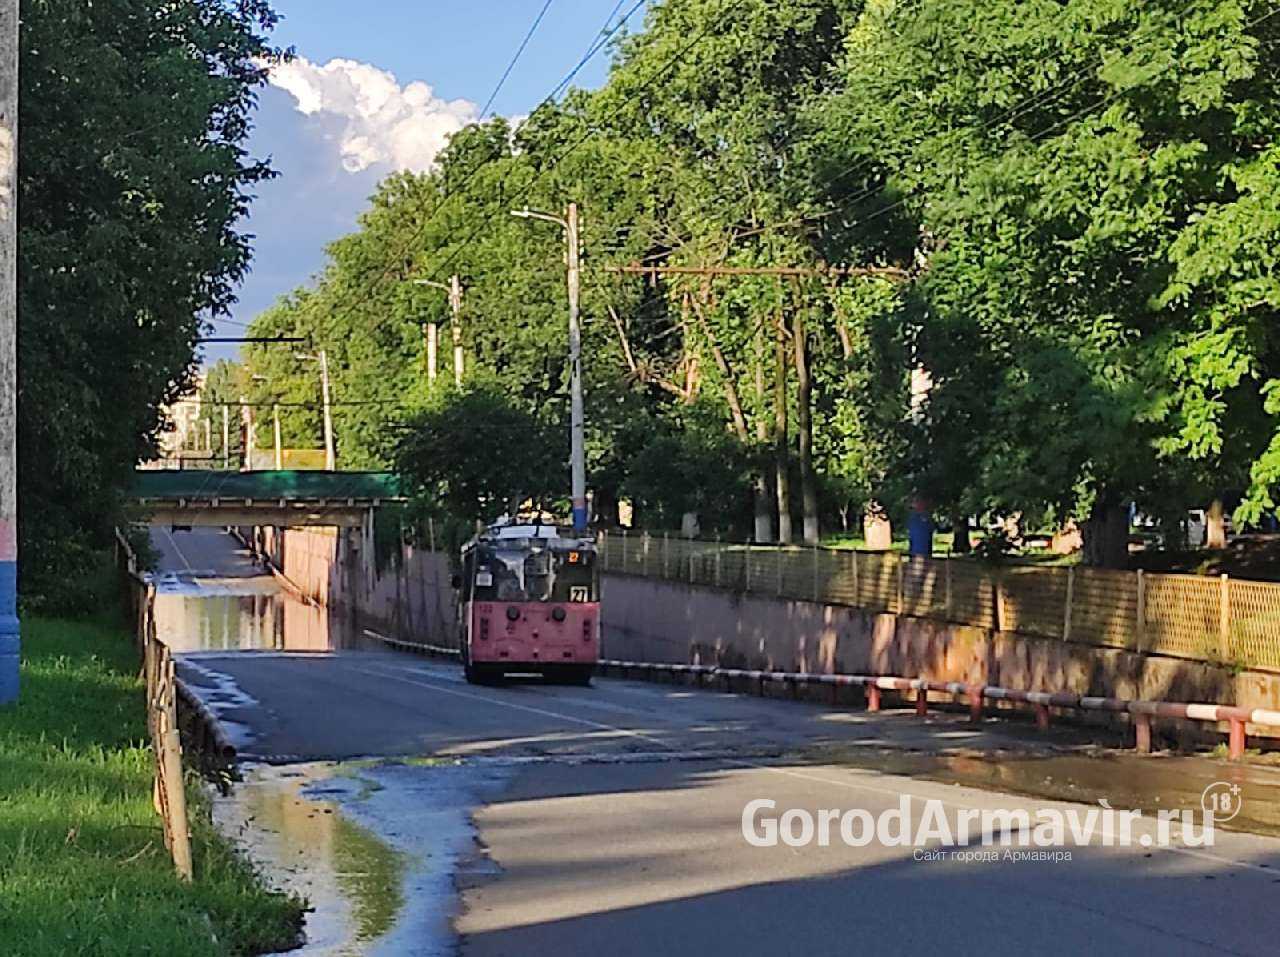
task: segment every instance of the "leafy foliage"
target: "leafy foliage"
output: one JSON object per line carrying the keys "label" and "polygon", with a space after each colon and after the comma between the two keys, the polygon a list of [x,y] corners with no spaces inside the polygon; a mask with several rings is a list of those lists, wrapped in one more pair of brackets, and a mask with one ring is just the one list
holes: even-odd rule
{"label": "leafy foliage", "polygon": [[[469,374],[494,384],[510,407],[543,424],[565,421],[563,236],[551,225],[512,220],[510,209],[582,207],[587,274],[583,298],[591,481],[600,513],[628,495],[646,521],[669,523],[689,509],[728,529],[780,518],[797,504],[781,490],[793,475],[806,490],[805,518],[819,502],[825,519],[877,501],[891,513],[918,494],[952,517],[976,514],[1083,523],[1093,561],[1124,561],[1126,503],[1169,518],[1226,492],[1248,490],[1236,518],[1253,521],[1272,509],[1280,472],[1280,383],[1276,337],[1277,130],[1275,13],[1259,0],[1173,2],[925,0],[750,0],[732,8],[717,0],[667,0],[651,7],[645,30],[620,42],[606,86],[539,109],[515,132],[501,119],[462,131],[427,175],[388,178],[356,233],[333,244],[329,268],[315,289],[296,293],[259,320],[259,329],[309,335],[335,357],[335,391],[353,404],[338,417],[343,464],[382,465],[396,458],[395,426],[440,400],[424,374],[423,323],[447,323],[445,296],[415,280],[463,279],[462,339]],[[598,267],[619,261],[678,268],[840,264],[896,268],[898,278],[674,274],[620,277]],[[314,394],[314,376],[254,353],[249,365],[297,396]],[[478,514],[511,489],[472,460],[479,486],[455,503]],[[315,434],[316,423],[299,411],[294,427]],[[563,496],[564,475],[543,489]]]}
{"label": "leafy foliage", "polygon": [[250,258],[249,238],[237,230],[255,185],[270,175],[267,165],[246,155],[244,147],[256,94],[274,51],[263,35],[277,19],[265,0],[200,0],[177,4],[155,0],[23,0],[21,25],[20,248],[20,502],[23,591],[31,599],[87,570],[122,515],[122,496],[136,462],[152,449],[164,406],[189,386],[196,342],[207,317],[227,309]]}

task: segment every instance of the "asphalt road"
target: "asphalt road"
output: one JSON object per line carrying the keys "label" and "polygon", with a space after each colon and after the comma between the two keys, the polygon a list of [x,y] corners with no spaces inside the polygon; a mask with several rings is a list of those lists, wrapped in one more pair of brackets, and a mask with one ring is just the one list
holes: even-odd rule
{"label": "asphalt road", "polygon": [[[329,654],[207,653],[183,657],[180,670],[225,718],[244,730],[246,758],[277,763],[408,755],[452,758],[449,767],[393,766],[378,786],[400,778],[417,781],[392,808],[386,833],[411,832],[431,812],[433,779],[462,794],[468,769],[487,783],[465,802],[476,832],[474,848],[456,859],[437,847],[425,852],[448,858],[454,904],[458,950],[469,957],[493,955],[842,955],[866,949],[974,955],[1123,953],[1272,955],[1280,934],[1280,840],[1218,830],[1213,847],[1169,847],[1070,845],[1071,860],[917,860],[923,849],[875,841],[853,848],[834,834],[830,845],[751,847],[742,834],[743,807],[756,798],[775,801],[775,812],[863,809],[876,817],[910,795],[913,831],[926,800],[940,800],[946,810],[1070,808],[1065,804],[888,773],[894,763],[881,755],[905,749],[992,754],[1030,747],[1027,732],[994,722],[975,730],[957,716],[880,715],[660,685],[599,679],[588,689],[521,683],[489,688],[466,685],[457,666],[378,650]],[[1207,784],[1226,767],[1206,761],[1199,771]],[[440,953],[426,944],[377,953]],[[1155,834],[1145,820],[1133,832]],[[1108,799],[1105,787],[1085,800]]]}
{"label": "asphalt road", "polygon": [[263,576],[263,569],[255,563],[250,552],[229,534],[219,529],[197,527],[187,531],[175,531],[161,525],[151,529],[152,546],[159,552],[158,571],[186,579],[204,578],[237,579]]}
{"label": "asphalt road", "polygon": [[[325,656],[250,655],[200,656],[182,665],[231,718],[254,731],[246,754],[277,762],[382,755],[446,755],[509,768],[503,786],[473,810],[478,839],[497,868],[496,876],[465,883],[456,927],[467,955],[842,954],[861,946],[932,947],[953,954],[1035,953],[1068,955],[1133,950],[1164,954],[1273,954],[1280,925],[1280,841],[1218,831],[1213,849],[1075,846],[1071,861],[916,861],[911,847],[865,846],[753,847],[742,837],[741,816],[748,801],[768,797],[782,811],[862,808],[877,816],[908,793],[919,808],[935,797],[951,807],[1026,809],[1066,805],[883,773],[873,767],[881,747],[989,750],[1023,744],[998,724],[976,731],[944,715],[923,723],[904,713],[875,717],[794,703],[603,679],[588,689],[523,684],[481,689],[464,684],[456,666],[385,653],[349,652]],[[841,757],[860,747],[872,754],[871,765]]]}

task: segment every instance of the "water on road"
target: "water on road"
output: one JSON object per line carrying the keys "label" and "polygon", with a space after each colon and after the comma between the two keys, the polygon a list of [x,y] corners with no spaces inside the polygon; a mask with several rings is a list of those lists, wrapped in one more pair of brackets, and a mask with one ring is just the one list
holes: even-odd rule
{"label": "water on road", "polygon": [[[882,714],[651,684],[599,679],[591,689],[518,682],[484,689],[466,685],[456,665],[363,647],[340,622],[281,593],[224,535],[172,535],[161,577],[165,623],[185,678],[237,733],[246,777],[217,807],[218,821],[279,885],[306,895],[313,905],[303,955],[682,955],[845,955],[851,946],[894,945],[957,954],[1147,952],[1169,955],[1270,955],[1280,934],[1280,841],[1246,832],[1273,832],[1280,821],[1280,772],[1203,758],[1133,757],[1091,747],[1081,733],[1058,729],[1045,738],[1026,725],[994,720],[971,726],[962,714]],[[887,843],[754,847],[743,837],[743,809],[758,798],[773,801],[777,812],[859,809],[878,817],[908,800],[952,809],[1037,810],[1196,808],[1203,788],[1216,781],[1241,788],[1245,808],[1212,847],[1116,845],[1095,840],[1074,848],[1069,860],[982,861],[920,858],[921,849]]]}

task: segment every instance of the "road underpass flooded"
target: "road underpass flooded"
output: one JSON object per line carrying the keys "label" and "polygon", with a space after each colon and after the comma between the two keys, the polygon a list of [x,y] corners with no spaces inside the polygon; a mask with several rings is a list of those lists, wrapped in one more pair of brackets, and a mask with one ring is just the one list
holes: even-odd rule
{"label": "road underpass flooded", "polygon": [[256,728],[271,720],[272,704],[244,691],[224,667],[229,656],[242,656],[250,664],[284,656],[321,659],[336,654],[357,654],[381,647],[343,616],[293,595],[235,539],[223,531],[157,529],[152,539],[161,557],[154,581],[156,635],[174,651],[181,675],[215,713],[243,757],[236,780],[220,794],[210,790],[214,823],[247,855],[275,888],[305,898],[309,906],[300,948],[289,952],[302,957],[339,957],[448,954],[453,940],[449,924],[456,858],[474,846],[467,814],[476,798],[470,790],[485,777],[461,768],[442,768],[440,774],[423,774],[430,763],[410,759],[277,763],[255,750]]}
{"label": "road underpass flooded", "polygon": [[[1139,947],[1156,925],[1133,925],[1132,912],[1159,911],[1173,941],[1211,941],[1212,949],[1174,948],[1171,953],[1267,953],[1220,922],[1205,930],[1189,901],[1267,915],[1280,875],[1280,843],[1238,831],[1280,834],[1280,770],[1198,756],[1142,758],[1094,746],[1086,730],[1063,727],[1043,736],[1026,724],[994,718],[972,726],[963,714],[939,712],[922,721],[907,711],[878,713],[654,684],[599,680],[588,689],[523,682],[481,689],[465,683],[457,665],[389,652],[339,615],[292,597],[229,536],[216,532],[170,533],[156,535],[163,558],[155,577],[157,630],[176,652],[180,673],[219,717],[241,753],[240,780],[212,802],[215,821],[277,888],[305,897],[310,906],[299,955],[320,957],[517,954],[591,953],[607,938],[618,954],[786,952],[795,942],[769,936],[789,923],[785,892],[775,902],[769,889],[796,882],[821,916],[804,942],[806,954],[829,954],[854,923],[882,918],[899,927],[927,899],[943,928],[1004,897],[1032,894],[1063,911],[1043,917],[1074,929],[1044,953],[1078,953],[1100,938]],[[1185,854],[1086,847],[1075,864],[956,872],[914,868],[910,855],[875,846],[769,855],[745,844],[739,822],[746,802],[768,796],[783,808],[889,807],[905,794],[972,806],[1037,807],[1043,802],[1123,808],[1197,807],[1204,787],[1218,780],[1241,786],[1246,806],[1212,853]],[[769,915],[727,943],[746,914]]]}

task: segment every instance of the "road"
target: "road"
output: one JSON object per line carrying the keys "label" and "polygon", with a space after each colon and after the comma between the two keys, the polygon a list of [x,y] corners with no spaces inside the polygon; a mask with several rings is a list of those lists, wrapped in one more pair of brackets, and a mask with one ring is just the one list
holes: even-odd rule
{"label": "road", "polygon": [[152,528],[151,541],[158,554],[158,571],[183,578],[240,579],[262,576],[264,572],[255,562],[250,552],[227,533],[216,529],[194,528],[189,531],[174,531],[164,526]]}
{"label": "road", "polygon": [[[754,847],[742,835],[743,810],[752,799],[773,799],[776,812],[864,809],[875,817],[910,796],[914,823],[927,800],[939,800],[947,810],[1067,808],[1071,805],[893,773],[896,751],[963,752],[1009,762],[1017,752],[1045,753],[1023,731],[992,722],[973,729],[958,716],[880,715],[660,685],[599,679],[588,689],[525,683],[482,689],[465,684],[456,665],[375,650],[316,655],[204,653],[183,658],[182,673],[243,733],[246,758],[275,764],[277,777],[316,776],[331,783],[314,793],[409,855],[428,859],[405,895],[408,912],[432,895],[452,940],[443,943],[408,917],[395,944],[356,952],[403,954],[460,952],[466,955],[843,955],[862,948],[928,949],[951,954],[1142,952],[1166,955],[1273,954],[1280,931],[1280,840],[1218,830],[1213,848],[1071,845],[1071,860],[918,860],[922,850],[874,841],[853,848],[834,835],[830,845]],[[1203,761],[1185,783],[1192,794],[1229,769]],[[1116,780],[1116,791],[1100,790],[1083,799],[1124,808],[1128,787]],[[444,764],[366,759],[424,755]],[[314,772],[319,759],[348,762]],[[1144,820],[1133,832],[1155,834]]]}

